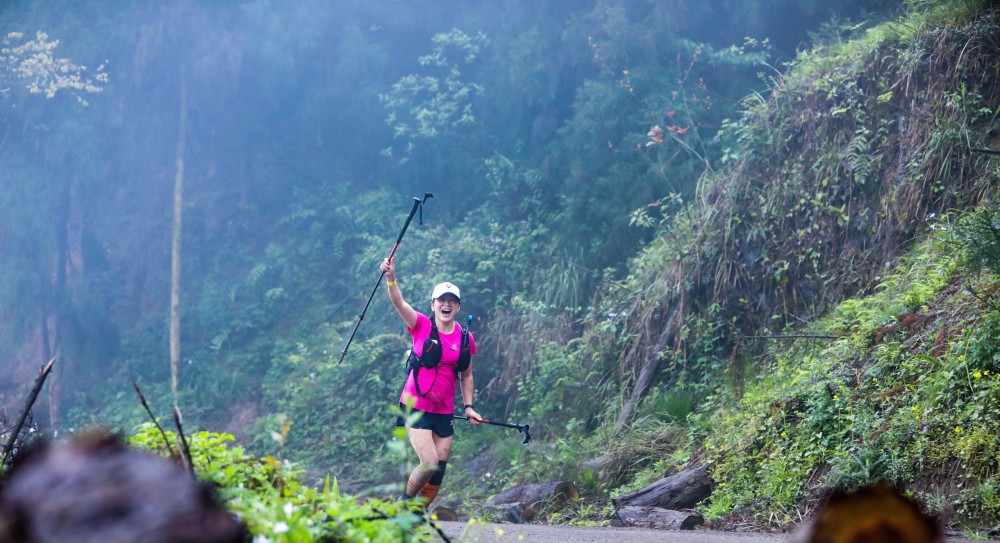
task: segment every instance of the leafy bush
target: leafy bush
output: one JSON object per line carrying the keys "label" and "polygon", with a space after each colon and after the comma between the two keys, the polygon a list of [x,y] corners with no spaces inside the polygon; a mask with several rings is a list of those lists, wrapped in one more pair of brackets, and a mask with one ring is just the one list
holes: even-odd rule
{"label": "leafy bush", "polygon": [[[268,456],[260,458],[247,455],[243,448],[230,445],[235,439],[232,435],[202,431],[188,437],[195,469],[200,478],[217,485],[221,499],[248,527],[256,543],[272,542],[307,543],[315,541],[374,542],[393,542],[409,538],[413,541],[432,541],[434,534],[433,528],[398,501],[370,499],[363,502],[342,492],[337,482],[328,478],[320,490],[303,485],[300,479],[302,473],[291,463]],[[128,439],[131,445],[164,454],[165,450],[163,437],[152,424],[144,424]],[[177,435],[167,431],[167,439],[175,443]]]}
{"label": "leafy bush", "polygon": [[[960,250],[964,252],[964,263],[970,274],[979,274],[987,272],[1000,277],[1000,205],[993,202],[982,207],[975,212],[963,215],[951,231],[945,230],[942,234],[949,240],[957,244]],[[996,291],[979,291],[979,295],[995,308],[1000,308],[1000,304],[995,301]]]}

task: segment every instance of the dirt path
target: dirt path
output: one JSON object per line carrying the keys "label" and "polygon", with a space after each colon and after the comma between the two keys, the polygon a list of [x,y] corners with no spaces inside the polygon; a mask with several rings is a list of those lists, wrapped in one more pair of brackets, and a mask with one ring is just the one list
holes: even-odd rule
{"label": "dirt path", "polygon": [[703,531],[673,531],[631,528],[589,527],[542,525],[532,524],[471,524],[460,522],[442,522],[445,532],[454,543],[467,542],[504,542],[517,543],[521,541],[532,543],[601,543],[605,542],[626,543],[773,543],[784,542],[786,538],[783,534],[775,535],[748,533]]}
{"label": "dirt path", "polygon": [[[790,537],[786,534],[766,534],[739,532],[726,532],[702,530],[688,531],[673,531],[631,528],[585,527],[524,524],[470,524],[463,522],[441,522],[445,532],[453,543],[469,543],[473,542],[486,543],[518,543],[522,541],[530,543],[736,543],[786,543]],[[953,538],[947,538],[945,542],[952,543],[972,542],[972,540]]]}

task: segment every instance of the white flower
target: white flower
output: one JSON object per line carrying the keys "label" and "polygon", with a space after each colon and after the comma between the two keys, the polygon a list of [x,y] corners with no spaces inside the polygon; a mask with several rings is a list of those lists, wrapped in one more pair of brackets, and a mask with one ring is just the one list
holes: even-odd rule
{"label": "white flower", "polygon": [[271,540],[265,536],[261,535],[258,535],[253,538],[252,543],[271,543]]}
{"label": "white flower", "polygon": [[273,531],[276,534],[287,533],[289,530],[289,525],[284,522],[279,522],[274,524]]}
{"label": "white flower", "polygon": [[284,504],[283,509],[287,517],[291,517],[296,508],[294,507],[292,503],[288,502],[289,503]]}

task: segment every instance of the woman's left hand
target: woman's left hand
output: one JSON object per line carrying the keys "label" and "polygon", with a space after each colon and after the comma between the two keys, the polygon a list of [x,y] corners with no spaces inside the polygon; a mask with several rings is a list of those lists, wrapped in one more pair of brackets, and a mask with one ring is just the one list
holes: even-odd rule
{"label": "woman's left hand", "polygon": [[474,425],[478,425],[487,422],[471,407],[465,408],[465,415],[470,423]]}

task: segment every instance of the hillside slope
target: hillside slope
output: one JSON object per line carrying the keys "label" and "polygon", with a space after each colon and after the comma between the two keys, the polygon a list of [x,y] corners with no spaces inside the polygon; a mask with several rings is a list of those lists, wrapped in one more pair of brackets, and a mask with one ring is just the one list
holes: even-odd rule
{"label": "hillside slope", "polygon": [[767,98],[751,97],[744,116],[719,134],[732,143],[723,172],[705,177],[698,199],[676,212],[664,207],[658,235],[633,262],[628,279],[609,286],[582,342],[567,346],[576,358],[603,341],[602,356],[616,357],[617,376],[627,384],[612,434],[589,440],[595,454],[606,453],[599,475],[620,493],[694,462],[706,462],[716,486],[703,508],[711,519],[740,517],[752,510],[755,522],[784,525],[805,518],[828,489],[888,479],[914,493],[948,522],[988,528],[1000,520],[999,434],[996,337],[1000,323],[994,294],[996,254],[988,249],[1000,242],[993,200],[997,182],[997,114],[1000,109],[999,12],[987,2],[948,3],[872,29],[855,39],[802,52]]}

